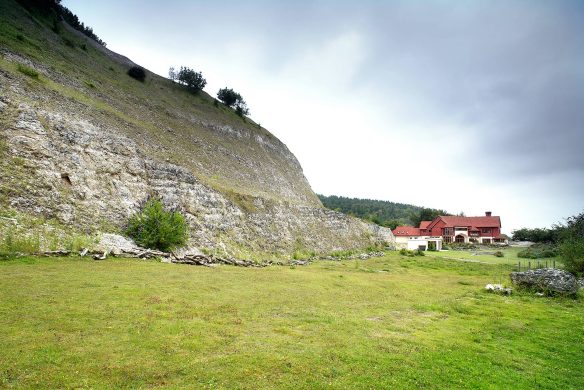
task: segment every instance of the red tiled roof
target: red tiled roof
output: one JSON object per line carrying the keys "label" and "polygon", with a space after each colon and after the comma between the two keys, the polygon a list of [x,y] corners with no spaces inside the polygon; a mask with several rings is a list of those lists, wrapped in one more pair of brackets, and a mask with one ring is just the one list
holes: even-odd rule
{"label": "red tiled roof", "polygon": [[430,223],[433,221],[421,221],[420,224],[419,228],[422,229],[426,229]]}
{"label": "red tiled roof", "polygon": [[422,234],[420,234],[420,230],[421,229],[410,226],[398,226],[392,231],[395,236],[418,236]]}
{"label": "red tiled roof", "polygon": [[433,222],[437,221],[439,219],[443,220],[446,223],[445,227],[471,227],[471,226],[479,228],[484,227],[501,227],[501,222],[499,216],[486,216],[472,217],[450,216],[438,216]]}

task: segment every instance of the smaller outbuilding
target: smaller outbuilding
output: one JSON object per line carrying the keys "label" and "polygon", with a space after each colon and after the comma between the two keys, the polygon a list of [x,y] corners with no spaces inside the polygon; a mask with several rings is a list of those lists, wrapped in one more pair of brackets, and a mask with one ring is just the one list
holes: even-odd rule
{"label": "smaller outbuilding", "polygon": [[442,237],[425,235],[421,233],[422,229],[409,226],[398,226],[393,231],[394,236],[397,249],[421,250],[425,251],[430,250],[442,250]]}

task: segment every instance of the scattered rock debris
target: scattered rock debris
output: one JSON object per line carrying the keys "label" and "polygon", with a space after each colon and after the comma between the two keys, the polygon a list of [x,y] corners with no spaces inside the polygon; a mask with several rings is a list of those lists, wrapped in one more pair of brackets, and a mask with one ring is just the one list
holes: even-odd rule
{"label": "scattered rock debris", "polygon": [[497,293],[504,295],[511,295],[512,291],[512,288],[508,288],[504,287],[500,284],[487,284],[485,287],[486,290],[490,292]]}

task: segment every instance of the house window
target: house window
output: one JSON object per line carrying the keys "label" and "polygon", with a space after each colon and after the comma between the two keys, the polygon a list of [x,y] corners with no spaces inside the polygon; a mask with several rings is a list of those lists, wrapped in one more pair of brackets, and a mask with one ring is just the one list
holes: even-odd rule
{"label": "house window", "polygon": [[445,228],[441,229],[443,230],[443,235],[446,236],[450,236],[454,234],[454,229],[452,228]]}
{"label": "house window", "polygon": [[451,243],[452,241],[452,237],[450,236],[444,236],[443,239],[444,242],[447,243]]}
{"label": "house window", "polygon": [[486,234],[490,234],[491,232],[491,228],[481,228],[481,233]]}

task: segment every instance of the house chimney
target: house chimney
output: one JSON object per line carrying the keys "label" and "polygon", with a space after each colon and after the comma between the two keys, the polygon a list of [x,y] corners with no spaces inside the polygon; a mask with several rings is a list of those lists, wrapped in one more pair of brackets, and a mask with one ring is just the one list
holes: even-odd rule
{"label": "house chimney", "polygon": [[485,214],[487,217],[491,217],[492,212],[490,211],[486,211]]}

